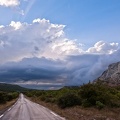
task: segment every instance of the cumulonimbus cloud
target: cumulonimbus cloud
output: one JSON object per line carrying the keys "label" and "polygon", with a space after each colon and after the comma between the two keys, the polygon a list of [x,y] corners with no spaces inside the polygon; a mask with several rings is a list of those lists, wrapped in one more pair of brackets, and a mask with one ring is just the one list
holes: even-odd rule
{"label": "cumulonimbus cloud", "polygon": [[31,24],[12,21],[11,22],[9,25],[5,26],[2,25],[0,28],[0,51],[1,57],[0,62],[3,63],[10,61],[15,61],[23,59],[25,57],[43,57],[55,59],[61,59],[65,57],[66,56],[71,55],[88,54],[86,53],[93,54],[99,53],[102,54],[110,54],[114,52],[119,49],[119,44],[117,43],[106,43],[102,41],[97,42],[94,46],[95,47],[91,47],[87,50],[83,50],[81,46],[75,41],[77,40],[72,40],[66,37],[64,31],[65,25],[59,24],[54,24],[49,21],[50,20],[42,19],[38,19],[40,18],[33,20],[33,24],[32,22]]}
{"label": "cumulonimbus cloud", "polygon": [[0,28],[0,74],[1,82],[7,82],[30,86],[32,87],[32,83],[35,87],[35,84],[39,86],[42,85],[51,87],[53,83],[53,85],[58,87],[66,85],[80,85],[89,81],[96,79],[107,67],[111,63],[115,62],[120,61],[119,55],[120,53],[119,47],[119,43],[108,43],[103,41],[99,41],[94,45],[86,50],[82,48],[82,44],[79,44],[77,40],[72,40],[66,37],[64,31],[65,25],[59,24],[52,24],[49,20],[43,19],[38,19],[33,20],[31,24],[12,21],[10,24],[5,26],[1,25]]}
{"label": "cumulonimbus cloud", "polygon": [[34,19],[32,24],[17,22],[12,21],[9,25],[0,27],[0,44],[1,42],[0,50],[1,56],[2,54],[0,61],[2,63],[9,61],[16,61],[24,58],[25,57],[36,57],[34,56],[41,57],[51,58],[55,59],[62,58],[62,56],[75,54],[79,54],[82,50],[78,46],[74,40],[71,40],[65,37],[64,30],[65,25],[55,24],[50,23],[50,21],[45,19]]}

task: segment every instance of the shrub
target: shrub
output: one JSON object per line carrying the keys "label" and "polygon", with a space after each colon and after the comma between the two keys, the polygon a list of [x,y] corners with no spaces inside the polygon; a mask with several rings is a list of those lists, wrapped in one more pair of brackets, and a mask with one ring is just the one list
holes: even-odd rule
{"label": "shrub", "polygon": [[49,98],[45,98],[45,102],[51,102],[51,99]]}
{"label": "shrub", "polygon": [[6,103],[7,99],[6,94],[4,92],[0,92],[0,104],[2,104]]}
{"label": "shrub", "polygon": [[0,92],[0,104],[3,104],[7,102],[8,101],[10,101],[18,97],[18,93],[16,92],[11,93],[5,92]]}
{"label": "shrub", "polygon": [[97,90],[93,84],[89,84],[82,86],[80,91],[79,94],[82,98],[83,100],[83,106],[87,106],[85,107],[89,106],[88,107],[96,104],[97,97],[98,93]]}
{"label": "shrub", "polygon": [[105,107],[105,105],[99,101],[96,101],[96,107],[99,109],[101,109]]}
{"label": "shrub", "polygon": [[84,107],[88,107],[92,106],[90,102],[88,100],[84,99],[82,102],[82,106]]}
{"label": "shrub", "polygon": [[46,97],[45,99],[45,96],[41,96],[40,99],[43,101],[45,101]]}
{"label": "shrub", "polygon": [[79,97],[72,93],[67,93],[65,94],[58,99],[58,106],[62,108],[71,107],[76,105],[80,105],[81,102],[80,98],[77,98]]}

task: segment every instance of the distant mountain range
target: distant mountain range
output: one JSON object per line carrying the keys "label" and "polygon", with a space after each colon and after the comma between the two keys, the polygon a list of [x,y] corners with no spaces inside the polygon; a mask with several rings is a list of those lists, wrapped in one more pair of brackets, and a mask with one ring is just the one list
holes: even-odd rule
{"label": "distant mountain range", "polygon": [[21,92],[27,90],[27,88],[24,88],[18,85],[8,84],[4,83],[0,83],[0,91],[10,91],[8,92],[12,91],[16,91]]}
{"label": "distant mountain range", "polygon": [[103,72],[103,74],[96,80],[94,81],[100,81],[104,83],[108,83],[107,84],[115,86],[120,85],[120,62],[116,62],[118,63],[114,63],[109,65],[107,70]]}

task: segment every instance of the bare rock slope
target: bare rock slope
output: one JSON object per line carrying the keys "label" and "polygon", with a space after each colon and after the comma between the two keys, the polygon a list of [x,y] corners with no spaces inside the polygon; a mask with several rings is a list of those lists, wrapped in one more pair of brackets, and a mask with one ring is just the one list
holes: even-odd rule
{"label": "bare rock slope", "polygon": [[114,63],[108,66],[108,69],[105,71],[103,73],[98,79],[98,80],[109,84],[110,85],[120,85],[120,62],[116,62],[118,63]]}

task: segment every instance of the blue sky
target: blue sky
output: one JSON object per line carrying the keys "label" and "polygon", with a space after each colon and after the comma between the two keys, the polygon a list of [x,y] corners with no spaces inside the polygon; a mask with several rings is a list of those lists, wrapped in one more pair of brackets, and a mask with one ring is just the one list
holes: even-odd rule
{"label": "blue sky", "polygon": [[65,85],[80,85],[86,83],[90,80],[92,81],[101,75],[104,70],[106,70],[109,64],[120,61],[120,0],[10,0],[12,1],[4,0],[0,0],[0,78],[0,82],[5,82],[17,84],[28,87],[35,86],[38,88],[53,89],[59,88]]}
{"label": "blue sky", "polygon": [[97,41],[102,40],[112,42],[117,42],[119,41],[120,33],[119,35],[120,29],[120,14],[119,16],[120,10],[120,1],[118,0],[67,0],[30,0],[27,2],[21,0],[21,5],[20,3],[19,9],[26,11],[26,9],[28,9],[27,13],[23,16],[17,13],[18,8],[11,8],[0,7],[0,14],[5,16],[1,17],[0,23],[2,24],[6,24],[10,23],[11,20],[18,21],[26,22],[30,23],[33,19],[38,18],[43,18],[48,19],[53,23],[62,24],[66,25],[66,29],[65,30],[68,37],[73,39],[77,39],[82,43],[87,44],[85,45],[89,46],[93,45]]}

